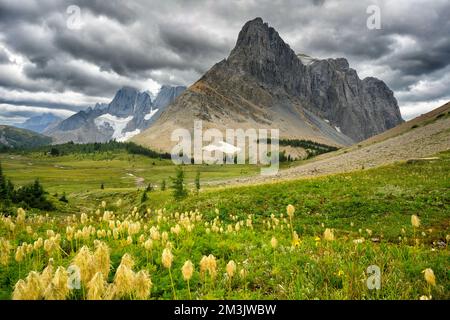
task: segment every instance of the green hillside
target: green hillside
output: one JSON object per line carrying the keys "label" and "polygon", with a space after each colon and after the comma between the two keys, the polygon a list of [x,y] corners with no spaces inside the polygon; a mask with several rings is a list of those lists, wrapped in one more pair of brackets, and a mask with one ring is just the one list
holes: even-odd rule
{"label": "green hillside", "polygon": [[37,147],[50,144],[53,140],[51,138],[28,130],[14,127],[10,126],[0,125],[0,151],[3,150],[13,148],[30,148]]}

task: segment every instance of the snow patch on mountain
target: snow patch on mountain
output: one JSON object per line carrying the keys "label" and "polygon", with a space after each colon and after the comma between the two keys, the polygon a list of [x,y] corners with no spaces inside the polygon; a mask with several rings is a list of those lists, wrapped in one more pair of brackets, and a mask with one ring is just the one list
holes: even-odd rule
{"label": "snow patch on mountain", "polygon": [[150,113],[149,113],[144,116],[144,120],[148,121],[149,120],[157,113],[159,109],[154,109],[152,108]]}
{"label": "snow patch on mountain", "polygon": [[121,137],[116,140],[119,142],[125,142],[132,138],[133,137],[139,134],[141,131],[140,129],[136,129],[136,130],[128,132],[125,132]]}
{"label": "snow patch on mountain", "polygon": [[[129,116],[125,118],[120,118],[111,114],[107,113],[100,116],[94,119],[94,122],[99,129],[103,128],[102,127],[106,128],[111,127],[114,131],[112,136],[111,138],[116,140],[123,139],[124,136],[123,131],[126,127],[129,122],[133,119],[133,116]],[[127,134],[126,132],[125,135]]]}

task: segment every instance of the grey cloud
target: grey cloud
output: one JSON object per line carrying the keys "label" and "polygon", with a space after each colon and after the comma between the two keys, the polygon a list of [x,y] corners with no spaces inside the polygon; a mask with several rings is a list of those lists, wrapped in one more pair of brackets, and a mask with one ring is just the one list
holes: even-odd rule
{"label": "grey cloud", "polygon": [[38,65],[28,65],[24,70],[24,72],[28,78],[35,80],[47,80],[53,82],[53,90],[60,92],[63,92],[69,89],[76,92],[83,92],[88,95],[99,96],[109,96],[113,95],[120,83],[116,82],[105,77],[100,77],[85,70],[81,67],[67,63],[54,61],[50,61],[44,68]]}
{"label": "grey cloud", "polygon": [[[0,97],[0,104],[8,104],[14,106],[22,106],[24,105],[33,107],[41,107],[58,110],[70,110],[76,112],[87,108],[87,105],[75,105],[64,103],[60,103],[44,101],[36,101],[32,99],[6,99]],[[10,113],[14,114],[15,112]]]}
{"label": "grey cloud", "polygon": [[102,15],[116,20],[122,23],[126,24],[131,23],[135,21],[137,17],[137,12],[142,8],[139,3],[134,2],[130,1],[112,0],[105,1],[103,0],[78,0],[76,1],[68,1],[72,4],[77,5],[82,9],[88,9],[93,13],[97,15]]}
{"label": "grey cloud", "polygon": [[0,64],[9,63],[10,63],[10,61],[8,56],[5,51],[1,48],[0,49]]}
{"label": "grey cloud", "polygon": [[[77,92],[87,97],[111,97],[120,85],[142,83],[150,78],[162,84],[190,85],[215,63],[226,57],[234,45],[239,30],[246,21],[259,16],[275,28],[294,50],[322,58],[343,56],[347,58],[355,69],[364,69],[366,74],[381,78],[401,97],[400,102],[437,100],[449,96],[438,82],[447,83],[450,58],[450,7],[446,0],[400,2],[380,0],[382,27],[381,31],[366,29],[366,7],[374,1],[330,0],[287,0],[283,1],[263,0],[259,1],[229,0],[206,1],[192,0],[143,1],[55,0],[0,0],[0,41],[13,53],[24,57],[25,61],[22,74],[0,74],[0,88],[7,90],[20,90],[28,92],[32,96],[35,92],[48,91],[63,93],[67,91]],[[79,5],[84,23],[81,30],[71,30],[66,27],[67,14],[66,10],[69,5]],[[426,82],[431,88],[425,92],[416,89],[420,81]],[[0,67],[11,63],[0,49]],[[15,100],[3,94],[0,101]],[[59,106],[43,100],[42,105]]]}

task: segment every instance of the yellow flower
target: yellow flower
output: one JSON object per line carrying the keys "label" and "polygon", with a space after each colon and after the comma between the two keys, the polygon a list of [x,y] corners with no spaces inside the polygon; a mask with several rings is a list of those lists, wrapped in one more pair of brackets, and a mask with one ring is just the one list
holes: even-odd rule
{"label": "yellow flower", "polygon": [[170,269],[173,261],[173,256],[170,250],[171,249],[166,248],[163,250],[162,257],[162,263],[164,267],[169,269],[169,267]]}
{"label": "yellow flower", "polygon": [[135,295],[137,299],[142,300],[146,299],[149,297],[153,284],[149,275],[147,271],[143,270],[142,270],[135,274],[134,287]]}
{"label": "yellow flower", "polygon": [[424,272],[424,277],[427,283],[434,286],[436,285],[436,281],[434,273],[432,269],[430,268],[428,268],[422,271],[423,274]]}
{"label": "yellow flower", "polygon": [[153,246],[153,241],[150,239],[148,239],[148,240],[144,242],[144,247],[147,251],[151,251],[151,250]]}
{"label": "yellow flower", "polygon": [[44,298],[48,300],[65,300],[68,295],[70,290],[67,284],[69,276],[65,268],[60,266],[57,269],[53,278],[50,283],[47,287],[44,293]]}
{"label": "yellow flower", "polygon": [[106,282],[102,273],[103,272],[97,272],[89,282],[87,285],[87,300],[102,300],[104,295],[106,291]]}
{"label": "yellow flower", "polygon": [[334,234],[333,230],[332,230],[328,228],[326,228],[326,230],[324,232],[324,239],[327,241],[331,241],[335,240]]}
{"label": "yellow flower", "polygon": [[90,281],[92,277],[95,273],[95,262],[93,254],[87,246],[83,246],[78,252],[76,256],[75,256],[72,263],[78,267],[80,271],[81,281],[86,284]]}
{"label": "yellow flower", "polygon": [[24,209],[20,208],[18,208],[17,211],[17,215],[16,222],[19,223],[23,223],[25,221],[26,213]]}
{"label": "yellow flower", "polygon": [[293,205],[289,204],[286,209],[287,211],[287,213],[290,219],[292,219],[294,215],[295,209],[295,207]]}
{"label": "yellow flower", "polygon": [[294,231],[293,234],[292,245],[295,247],[299,246],[301,242],[298,235],[296,231]]}
{"label": "yellow flower", "polygon": [[117,269],[114,279],[114,284],[112,295],[119,298],[125,296],[129,295],[133,290],[134,283],[135,279],[135,275],[132,269],[133,262],[131,257],[129,254],[125,254],[122,258],[121,263]]}
{"label": "yellow flower", "polygon": [[131,236],[128,236],[126,242],[127,245],[131,245],[133,242],[133,240]]}
{"label": "yellow flower", "polygon": [[200,262],[200,273],[204,275],[207,270],[211,277],[211,278],[215,278],[215,277],[217,273],[217,262],[215,257],[211,254],[208,256],[203,256]]}
{"label": "yellow flower", "polygon": [[230,279],[234,276],[236,269],[236,263],[232,260],[230,260],[227,265],[226,267],[226,271],[228,276]]}
{"label": "yellow flower", "polygon": [[105,278],[107,278],[110,270],[110,251],[108,246],[103,242],[96,240],[94,242],[96,249],[93,255],[94,264],[96,269],[102,273]]}
{"label": "yellow flower", "polygon": [[189,281],[192,277],[194,269],[193,263],[189,260],[187,260],[184,264],[182,268],[182,274],[185,281]]}
{"label": "yellow flower", "polygon": [[420,227],[420,220],[418,216],[416,215],[412,215],[411,218],[411,222],[412,226],[416,228]]}
{"label": "yellow flower", "polygon": [[272,248],[273,248],[275,249],[278,245],[278,243],[277,239],[273,236],[271,240],[271,244]]}

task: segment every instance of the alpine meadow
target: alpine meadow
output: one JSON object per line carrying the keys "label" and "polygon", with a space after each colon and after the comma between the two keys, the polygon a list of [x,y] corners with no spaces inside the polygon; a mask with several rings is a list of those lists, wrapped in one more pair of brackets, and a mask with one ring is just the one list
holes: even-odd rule
{"label": "alpine meadow", "polygon": [[[295,6],[288,1],[235,1],[195,2],[117,1],[28,2],[20,7],[11,1],[0,1],[0,33],[0,300],[174,300],[178,309],[198,307],[203,318],[211,315],[204,300],[263,302],[285,300],[450,300],[450,117],[448,34],[449,3],[425,4],[418,0],[404,6],[394,2],[300,1]],[[411,22],[420,11],[429,23]]]}

